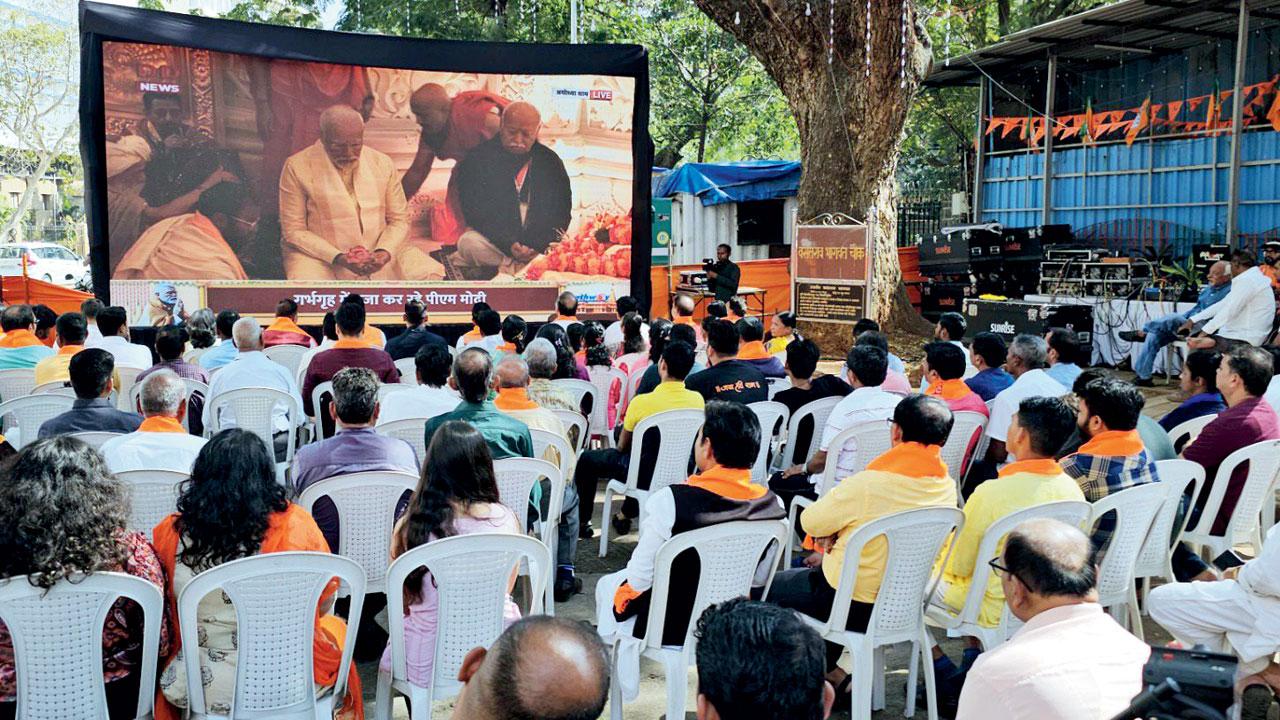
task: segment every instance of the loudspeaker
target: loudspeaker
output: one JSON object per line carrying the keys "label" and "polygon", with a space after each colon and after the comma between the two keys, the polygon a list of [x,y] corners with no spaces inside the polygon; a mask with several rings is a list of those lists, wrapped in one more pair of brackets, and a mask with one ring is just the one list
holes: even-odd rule
{"label": "loudspeaker", "polygon": [[967,282],[929,282],[921,285],[921,314],[926,318],[934,322],[943,312],[961,312],[967,299],[971,293],[971,285]]}
{"label": "loudspeaker", "polygon": [[1009,301],[995,301],[976,299],[969,299],[964,302],[964,314],[968,323],[967,337],[971,338],[980,332],[991,332],[1001,336],[1008,342],[1019,334],[1043,335],[1049,328],[1062,327],[1075,331],[1082,345],[1090,348],[1092,344],[1093,310],[1092,305],[1038,303]]}

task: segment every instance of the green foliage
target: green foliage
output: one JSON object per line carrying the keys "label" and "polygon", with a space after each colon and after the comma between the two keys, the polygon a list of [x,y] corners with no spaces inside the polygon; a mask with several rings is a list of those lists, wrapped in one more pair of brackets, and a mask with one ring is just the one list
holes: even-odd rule
{"label": "green foliage", "polygon": [[320,28],[324,3],[313,0],[304,0],[288,2],[284,0],[243,0],[222,17],[224,18],[251,22],[309,28]]}

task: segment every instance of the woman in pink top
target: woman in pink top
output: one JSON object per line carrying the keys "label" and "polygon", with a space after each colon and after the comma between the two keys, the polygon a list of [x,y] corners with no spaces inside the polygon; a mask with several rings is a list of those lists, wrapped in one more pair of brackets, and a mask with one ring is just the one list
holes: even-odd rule
{"label": "woman in pink top", "polygon": [[[434,435],[427,451],[420,480],[406,510],[395,527],[391,551],[393,559],[411,549],[441,538],[478,533],[523,533],[515,513],[500,503],[491,454],[483,436],[470,423],[452,420],[443,424]],[[424,567],[408,575],[405,585],[405,642],[408,678],[414,685],[427,686],[431,684],[437,632],[438,594],[432,577]],[[520,618],[520,611],[508,594],[504,611],[505,622],[508,626]],[[391,654],[389,645],[381,658],[381,670],[390,672]],[[516,581],[513,572],[511,586]]]}

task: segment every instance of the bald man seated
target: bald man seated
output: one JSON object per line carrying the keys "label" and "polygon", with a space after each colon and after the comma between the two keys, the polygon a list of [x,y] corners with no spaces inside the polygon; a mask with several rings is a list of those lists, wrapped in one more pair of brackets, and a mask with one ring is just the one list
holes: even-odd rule
{"label": "bald man seated", "polygon": [[454,176],[465,230],[458,239],[457,250],[451,257],[452,264],[468,279],[492,279],[497,273],[515,274],[565,232],[570,222],[572,197],[568,175],[560,158],[539,140],[541,117],[537,109],[528,103],[515,102],[504,110],[498,135],[475,147],[455,169]]}
{"label": "bald man seated", "polygon": [[511,625],[487,650],[482,647],[472,648],[463,661],[457,677],[464,685],[455,704],[452,720],[515,720],[529,718],[588,720],[600,717],[607,698],[610,680],[607,652],[598,635],[587,624],[542,615],[524,618]]}

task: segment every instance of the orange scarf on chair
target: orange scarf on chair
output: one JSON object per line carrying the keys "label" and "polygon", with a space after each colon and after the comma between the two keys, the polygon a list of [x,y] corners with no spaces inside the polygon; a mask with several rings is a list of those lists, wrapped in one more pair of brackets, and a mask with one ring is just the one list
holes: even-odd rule
{"label": "orange scarf on chair", "polygon": [[[328,544],[310,515],[298,505],[291,503],[285,511],[272,514],[258,554],[292,551],[329,552]],[[320,615],[317,607],[316,626],[313,647],[313,671],[315,684],[330,686],[335,684],[346,638],[346,623],[334,615]],[[175,512],[153,529],[154,548],[170,582],[174,575],[180,539],[176,524],[179,516]],[[360,681],[354,661],[349,670],[347,688],[339,718],[364,718]],[[160,667],[164,668],[181,647],[175,592],[171,586],[166,592],[168,609],[173,625],[173,639],[169,657],[161,659]],[[156,720],[180,720],[183,712],[170,704],[158,688],[155,715]],[[337,591],[339,581],[332,579],[321,596],[321,605]]]}

